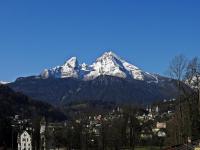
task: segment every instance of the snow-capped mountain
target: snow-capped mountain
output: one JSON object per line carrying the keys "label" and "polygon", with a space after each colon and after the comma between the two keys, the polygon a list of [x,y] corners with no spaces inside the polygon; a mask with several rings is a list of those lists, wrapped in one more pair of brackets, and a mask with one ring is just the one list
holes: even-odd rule
{"label": "snow-capped mountain", "polygon": [[[79,64],[77,58],[73,57],[66,61],[63,65],[55,67],[51,69],[46,69],[38,76],[20,77],[13,82],[8,84],[11,88],[18,92],[21,92],[29,96],[34,99],[38,99],[57,105],[62,105],[72,101],[80,101],[84,100],[89,101],[110,101],[123,103],[132,102],[142,104],[148,103],[160,100],[167,99],[175,98],[180,92],[176,84],[177,83],[175,80],[158,75],[151,74],[144,71],[126,61],[118,56],[112,52],[105,52],[102,56],[96,59],[91,65],[84,64]],[[187,89],[186,85],[183,86]]]}
{"label": "snow-capped mountain", "polygon": [[91,65],[88,65],[84,63],[83,64],[79,64],[77,58],[73,57],[66,61],[62,66],[58,66],[51,69],[46,69],[42,72],[40,76],[43,78],[51,78],[49,77],[58,78],[66,78],[71,77],[80,79],[85,80],[92,80],[98,77],[98,76],[105,75],[123,78],[133,79],[140,80],[144,80],[148,82],[158,82],[157,76],[143,71],[137,67],[133,65],[122,59],[112,52],[111,51],[109,52],[105,52],[101,57],[97,58],[95,62]]}
{"label": "snow-capped mountain", "polygon": [[53,77],[58,78],[64,78],[71,77],[78,78],[79,74],[79,68],[80,70],[77,59],[76,57],[72,57],[61,66],[58,66],[48,70],[49,69],[45,69],[41,74],[42,77],[45,78]]}

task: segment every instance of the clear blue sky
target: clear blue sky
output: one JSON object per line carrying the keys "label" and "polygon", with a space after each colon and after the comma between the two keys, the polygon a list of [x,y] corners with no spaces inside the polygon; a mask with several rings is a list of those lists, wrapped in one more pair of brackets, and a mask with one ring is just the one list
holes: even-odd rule
{"label": "clear blue sky", "polygon": [[40,73],[43,69],[62,64],[65,60],[71,56],[77,56],[80,62],[90,63],[107,50],[112,50],[118,55],[146,71],[164,74],[167,68],[168,63],[173,56],[181,53],[189,57],[200,56],[200,0],[119,0],[1,0],[0,5],[0,80],[11,81],[20,76],[26,76]]}

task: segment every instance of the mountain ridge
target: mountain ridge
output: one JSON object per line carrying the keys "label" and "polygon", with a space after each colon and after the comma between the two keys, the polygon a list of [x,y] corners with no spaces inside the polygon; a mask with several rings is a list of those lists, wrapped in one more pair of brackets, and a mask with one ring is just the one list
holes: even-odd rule
{"label": "mountain ridge", "polygon": [[111,51],[107,52],[105,52],[102,56],[98,57],[95,62],[94,62],[90,65],[84,64],[86,63],[79,64],[79,63],[76,57],[72,57],[63,64],[63,65],[59,66],[49,69],[44,69],[40,75],[38,75],[42,78],[51,78],[49,77],[56,78],[67,78],[71,77],[80,79],[85,80],[92,80],[102,75],[108,75],[123,78],[127,78],[139,80],[144,80],[150,82],[158,82],[157,77],[156,75],[143,71],[134,65],[129,63],[123,59],[122,59],[114,53]]}

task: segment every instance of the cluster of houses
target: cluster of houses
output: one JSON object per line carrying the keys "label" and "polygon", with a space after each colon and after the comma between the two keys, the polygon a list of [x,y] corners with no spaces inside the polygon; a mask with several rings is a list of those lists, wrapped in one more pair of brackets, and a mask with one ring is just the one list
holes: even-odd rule
{"label": "cluster of houses", "polygon": [[[136,118],[140,121],[140,125],[143,125],[144,127],[141,132],[141,135],[140,135],[142,139],[151,139],[156,136],[157,137],[161,138],[165,138],[167,136],[166,129],[167,128],[166,119],[161,119],[165,116],[169,117],[172,116],[173,112],[174,111],[168,110],[167,112],[163,112],[161,113],[158,106],[154,106],[152,109],[151,106],[147,106],[146,111],[146,113],[141,114],[137,114]],[[150,124],[147,123],[150,122]],[[149,125],[146,125],[147,124]]]}
{"label": "cluster of houses", "polygon": [[[100,131],[102,124],[102,122],[106,122],[111,121],[115,119],[118,119],[123,116],[122,113],[122,109],[118,107],[115,109],[114,109],[106,115],[100,115],[102,114],[91,116],[87,116],[89,117],[85,120],[87,120],[84,125],[85,128],[89,134],[94,134],[92,135],[98,136],[100,135]],[[76,120],[76,123],[80,123],[84,121],[81,118]]]}
{"label": "cluster of houses", "polygon": [[[33,142],[32,144],[33,138],[33,134],[34,130],[31,128],[32,124],[29,119],[22,119],[17,115],[12,119],[13,121],[13,126],[18,127],[18,134],[17,138],[18,150],[32,150],[33,148]],[[67,124],[66,122],[58,123],[48,123],[48,125],[44,118],[40,123],[40,150],[50,150],[52,149],[57,150],[56,145],[54,145],[54,139],[48,138],[46,133],[50,134],[54,132],[55,130],[60,129],[67,126]],[[117,119],[122,116],[121,111],[122,111],[118,106],[118,108],[111,110],[113,111],[103,117],[100,115],[89,116],[85,125],[85,129],[86,129],[88,134],[92,134],[96,136],[97,138],[100,134],[100,128],[102,124],[101,124],[103,120],[106,121],[112,121],[113,119]],[[81,118],[74,121],[78,124],[82,122]],[[71,126],[71,129],[73,129],[73,126]]]}
{"label": "cluster of houses", "polygon": [[[164,114],[159,112],[160,111],[158,106],[151,108],[149,105],[144,113],[142,115],[141,113],[136,115],[136,117],[139,121],[141,126],[144,125],[144,127],[141,132],[140,137],[143,139],[151,139],[156,136],[162,138],[166,137],[166,128],[167,126],[165,121],[160,121],[156,119]],[[32,150],[32,133],[34,132],[32,128],[31,129],[32,124],[31,124],[30,120],[26,119],[21,120],[18,115],[13,118],[14,125],[20,127],[17,138],[18,148],[18,150]],[[87,133],[90,133],[96,136],[100,136],[100,130],[102,125],[102,121],[111,121],[115,119],[120,119],[118,118],[123,117],[123,111],[122,109],[118,107],[118,108],[114,109],[109,113],[106,115],[99,115],[89,116],[86,123],[85,122],[84,126],[87,131]],[[48,123],[48,126],[47,124],[44,119],[43,119],[40,124],[40,148],[41,150],[52,149],[56,149],[56,145],[53,145],[53,140],[51,143],[51,138],[50,140],[49,138],[47,143],[46,131],[51,132],[53,133],[55,129],[62,129],[62,128],[67,126],[66,122],[62,123]],[[148,127],[146,127],[145,123],[149,122],[147,121],[151,121],[153,123]],[[80,119],[75,120],[76,123],[80,123],[83,121]],[[164,112],[165,114],[170,115],[171,115],[171,111],[167,111],[169,112]]]}

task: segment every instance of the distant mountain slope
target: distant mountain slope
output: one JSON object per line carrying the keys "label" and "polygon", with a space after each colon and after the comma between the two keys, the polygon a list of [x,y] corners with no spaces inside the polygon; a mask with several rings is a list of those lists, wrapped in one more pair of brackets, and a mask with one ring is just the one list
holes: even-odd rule
{"label": "distant mountain slope", "polygon": [[31,76],[33,77],[21,78],[16,80],[16,81],[7,85],[11,87],[11,88],[18,92],[21,92],[35,99],[39,99],[43,101],[45,101],[52,104],[59,104],[60,102],[60,101],[67,91],[68,92],[76,90],[83,81],[72,78],[62,78],[52,79],[54,78],[42,79],[37,77]]}
{"label": "distant mountain slope", "polygon": [[20,115],[24,117],[31,118],[37,116],[44,116],[50,119],[55,120],[61,120],[66,119],[66,116],[52,106],[46,103],[38,101],[33,100],[26,96],[20,93],[16,93],[7,86],[3,85],[0,85],[0,116],[9,116]]}
{"label": "distant mountain slope", "polygon": [[61,104],[66,103],[70,101],[77,100],[101,100],[106,101],[127,102],[148,103],[154,101],[177,97],[178,89],[176,88],[175,81],[170,79],[161,77],[159,78],[160,82],[158,83],[148,83],[144,81],[138,80],[126,80],[118,77],[106,76],[99,76],[93,80],[85,81],[80,80],[72,78],[65,78],[59,79],[61,78],[53,79],[51,78],[43,79],[35,77],[30,77],[18,79],[16,82],[7,84],[16,91],[22,92],[28,95],[33,98],[38,99],[54,104]]}
{"label": "distant mountain slope", "polygon": [[64,96],[63,96],[61,100],[62,102],[85,99],[86,100],[90,100],[115,101],[121,103],[125,103],[130,102],[143,104],[150,103],[154,101],[156,101],[166,99],[174,97],[173,98],[177,96],[178,91],[173,80],[165,81],[159,83],[159,84],[152,82],[154,83],[148,83],[144,81],[138,80],[125,80],[121,78],[117,77],[107,76],[100,76],[92,80],[81,83],[78,88],[74,91],[66,92]]}

